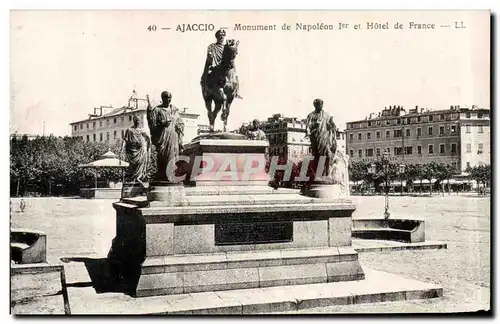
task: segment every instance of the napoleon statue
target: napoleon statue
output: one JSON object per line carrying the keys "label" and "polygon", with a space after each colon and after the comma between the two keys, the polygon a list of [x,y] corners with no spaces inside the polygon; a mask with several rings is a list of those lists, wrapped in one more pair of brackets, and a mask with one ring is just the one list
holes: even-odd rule
{"label": "napoleon statue", "polygon": [[224,131],[226,130],[227,122],[230,111],[231,104],[235,98],[242,99],[238,93],[239,89],[239,80],[236,73],[235,60],[238,53],[238,49],[239,41],[233,40],[226,40],[226,31],[222,29],[215,33],[216,42],[209,45],[207,49],[207,54],[202,74],[200,83],[209,121],[210,130],[214,132],[214,124],[218,114],[222,110],[221,118],[224,126]]}

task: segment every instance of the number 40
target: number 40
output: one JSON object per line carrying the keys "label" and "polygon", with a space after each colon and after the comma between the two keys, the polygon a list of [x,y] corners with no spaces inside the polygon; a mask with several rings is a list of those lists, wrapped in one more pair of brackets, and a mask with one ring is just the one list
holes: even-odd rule
{"label": "number 40", "polygon": [[156,25],[151,25],[147,27],[147,30],[150,31],[156,31],[157,29]]}

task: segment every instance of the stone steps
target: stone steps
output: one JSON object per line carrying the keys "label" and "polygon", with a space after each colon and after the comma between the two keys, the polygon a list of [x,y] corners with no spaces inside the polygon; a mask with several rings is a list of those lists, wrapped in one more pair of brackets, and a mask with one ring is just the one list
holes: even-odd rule
{"label": "stone steps", "polygon": [[137,289],[137,296],[142,297],[147,296],[241,289],[321,283],[363,279],[364,275],[358,260],[357,252],[350,247],[325,247],[323,248],[267,250],[260,251],[215,253],[192,255],[176,255],[157,257],[148,257],[142,267],[141,275]]}
{"label": "stone steps", "polygon": [[[405,278],[401,276],[374,270],[365,267],[365,279],[356,281],[324,283],[234,290],[136,298],[117,293],[109,293],[99,294],[95,292],[94,288],[82,286],[69,286],[69,297],[72,314],[99,315],[109,314],[132,315],[154,314],[158,315],[225,314],[235,315],[242,314],[264,314],[340,305],[400,301],[409,300],[437,298],[443,296],[443,288],[436,285]],[[79,282],[84,278],[73,277],[78,273],[87,271],[83,263],[69,266],[75,269],[68,272],[68,284]]]}

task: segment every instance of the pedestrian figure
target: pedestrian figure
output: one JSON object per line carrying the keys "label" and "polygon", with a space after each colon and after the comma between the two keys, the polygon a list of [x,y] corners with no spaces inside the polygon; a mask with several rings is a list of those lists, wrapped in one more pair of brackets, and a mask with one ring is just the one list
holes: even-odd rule
{"label": "pedestrian figure", "polygon": [[21,212],[25,212],[24,211],[26,207],[25,201],[22,199],[21,198],[20,204],[20,208]]}

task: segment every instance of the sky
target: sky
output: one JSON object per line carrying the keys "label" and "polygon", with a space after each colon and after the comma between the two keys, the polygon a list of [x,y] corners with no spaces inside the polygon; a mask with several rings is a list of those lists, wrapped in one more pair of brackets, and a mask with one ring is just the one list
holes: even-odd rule
{"label": "sky", "polygon": [[[161,91],[167,90],[172,93],[174,105],[188,108],[188,112],[200,114],[199,124],[208,123],[199,83],[206,55],[206,47],[215,40],[214,33],[219,27],[227,27],[228,39],[240,40],[236,64],[242,100],[235,99],[229,119],[229,128],[237,128],[243,123],[255,118],[263,120],[276,113],[303,118],[313,109],[312,102],[315,98],[323,98],[325,110],[332,115],[340,129],[348,122],[361,119],[390,105],[402,105],[406,108],[421,107],[432,109],[445,109],[452,105],[490,107],[490,19],[488,11],[250,11],[12,11],[11,15],[10,52],[10,132],[42,134],[44,121],[46,134],[71,135],[69,123],[87,118],[94,108],[103,105],[124,106],[135,89],[141,98],[148,94],[158,104]],[[177,25],[191,23],[214,24],[214,31],[177,32]],[[238,22],[243,25],[276,24],[277,31],[237,31],[233,28]],[[334,25],[335,30],[295,31],[296,23],[310,24],[323,23]],[[437,30],[408,30],[410,20],[416,23],[435,23]],[[389,23],[389,30],[366,30],[366,22]],[[339,22],[349,23],[350,29],[338,30]],[[391,27],[399,21],[405,28],[399,31]],[[280,30],[283,23],[291,25],[291,31]],[[454,28],[454,22],[464,22],[465,28]],[[358,23],[362,29],[355,30],[353,26]],[[154,24],[158,30],[147,31]]]}

